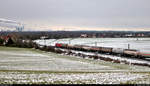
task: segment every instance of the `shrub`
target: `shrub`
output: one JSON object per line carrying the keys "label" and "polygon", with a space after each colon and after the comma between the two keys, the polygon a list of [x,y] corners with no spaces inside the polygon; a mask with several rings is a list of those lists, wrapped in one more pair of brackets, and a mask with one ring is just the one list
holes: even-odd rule
{"label": "shrub", "polygon": [[0,39],[0,44],[3,44],[4,40],[2,39]]}

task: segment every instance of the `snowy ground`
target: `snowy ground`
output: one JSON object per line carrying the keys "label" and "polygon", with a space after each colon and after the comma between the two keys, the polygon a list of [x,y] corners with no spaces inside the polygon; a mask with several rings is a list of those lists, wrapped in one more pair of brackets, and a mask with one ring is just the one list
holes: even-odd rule
{"label": "snowy ground", "polygon": [[29,50],[30,51],[24,50],[18,50],[12,51],[8,52],[10,51],[1,50],[0,53],[0,69],[3,70],[48,70],[52,71],[59,70],[59,71],[61,70],[66,71],[70,70],[70,71],[74,70],[78,71],[76,70],[88,70],[86,71],[94,70],[109,69],[113,69],[108,66],[102,65],[100,66],[96,64],[91,64],[86,62],[82,62],[82,61],[68,59],[63,56],[57,56],[56,54],[48,53],[50,54],[45,54],[39,53]]}
{"label": "snowy ground", "polygon": [[135,66],[131,65],[119,64],[97,60],[87,59],[77,58],[73,56],[68,56],[58,55],[54,53],[50,53],[44,52],[38,50],[30,49],[10,48],[0,47],[0,83],[11,83],[9,84],[16,83],[26,83],[24,84],[31,83],[47,83],[60,84],[78,83],[78,84],[82,83],[91,84],[89,83],[98,84],[96,83],[102,84],[100,83],[107,84],[112,84],[127,83],[125,84],[132,83],[149,83],[150,73],[150,68],[146,67]]}
{"label": "snowy ground", "polygon": [[[128,44],[130,44],[130,49],[136,49],[141,51],[139,52],[146,52],[144,53],[150,54],[150,38],[76,38],[74,39],[69,38],[65,39],[61,39],[57,40],[56,39],[40,40],[35,40],[35,42],[41,45],[53,45],[54,47],[55,43],[69,43],[69,39],[70,40],[70,44],[74,45],[75,44],[80,44],[92,46],[95,46],[95,42],[97,42],[96,45],[97,46],[109,47],[116,48],[122,48],[126,49],[128,48]],[[146,64],[150,65],[149,61],[145,61],[141,60],[140,61],[135,59],[124,58],[117,56],[110,55],[98,54],[100,56],[107,58],[109,58],[121,61],[127,61],[129,63],[139,63]],[[94,55],[94,53],[88,53],[80,51],[73,51],[72,49],[72,52],[81,53],[87,55]],[[149,59],[148,57],[147,59]]]}
{"label": "snowy ground", "polygon": [[[150,65],[150,61],[143,60],[141,59],[131,58],[121,57],[113,55],[100,54],[96,54],[96,55],[101,57],[108,58],[115,60],[119,60],[120,62],[124,62],[125,61],[129,63],[129,64],[134,63],[146,64]],[[77,54],[81,53],[85,55],[95,55],[95,53],[91,52],[87,52],[81,51],[71,50],[72,53],[76,53]],[[66,49],[60,49],[63,51],[69,51]]]}
{"label": "snowy ground", "polygon": [[69,43],[69,41],[70,39],[70,43],[74,45],[75,44],[81,44],[86,45],[95,46],[95,42],[97,42],[97,46],[107,47],[120,48],[128,49],[128,44],[130,44],[130,49],[135,49],[139,50],[143,52],[149,52],[150,54],[150,38],[137,38],[139,39],[135,38],[77,38],[73,39],[69,38],[67,39],[61,39],[57,40],[55,39],[39,40],[35,40],[35,42],[39,43],[37,44],[46,45],[55,45],[55,43]]}
{"label": "snowy ground", "polygon": [[[150,75],[148,74],[132,73],[37,73],[21,72],[0,72],[0,82],[7,83],[12,83],[13,81],[13,84],[19,83],[24,84],[28,83],[31,84],[54,84],[52,83],[59,84],[91,84],[134,84],[138,82],[140,79],[140,83],[138,84],[145,83],[149,84]],[[144,79],[144,80],[141,79],[145,78]]]}

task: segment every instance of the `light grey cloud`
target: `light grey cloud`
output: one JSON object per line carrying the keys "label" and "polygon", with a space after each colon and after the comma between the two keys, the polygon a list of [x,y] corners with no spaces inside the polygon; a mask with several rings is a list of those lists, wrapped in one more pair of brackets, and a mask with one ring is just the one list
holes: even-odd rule
{"label": "light grey cloud", "polygon": [[149,28],[150,26],[150,4],[149,6],[150,0],[0,0],[0,18],[4,18],[22,21],[25,21],[32,20],[40,22],[44,21],[51,25],[62,25],[67,26],[96,27],[110,27],[108,28],[115,27],[122,27],[145,28]]}

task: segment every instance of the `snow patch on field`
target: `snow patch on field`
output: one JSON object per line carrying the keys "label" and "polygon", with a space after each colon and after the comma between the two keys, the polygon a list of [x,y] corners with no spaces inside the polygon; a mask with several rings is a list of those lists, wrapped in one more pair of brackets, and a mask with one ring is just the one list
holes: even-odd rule
{"label": "snow patch on field", "polygon": [[108,69],[110,70],[115,69],[109,66],[94,64],[92,64],[90,63],[77,60],[74,60],[68,59],[69,57],[68,58],[64,58],[64,56],[59,55],[55,54],[51,54],[47,53],[46,55],[46,53],[44,54],[30,51],[26,51],[27,50],[23,51],[0,51],[0,70],[44,70],[67,71],[81,71],[79,70],[84,71],[102,70],[104,69],[108,70]]}
{"label": "snow patch on field", "polygon": [[[12,55],[19,56],[24,56],[37,57],[35,56],[44,57],[42,56],[47,57],[46,55],[40,54],[36,54],[32,52],[27,52],[29,51],[24,52],[20,51],[22,52],[19,51],[15,52],[17,51],[14,52],[12,51],[8,53],[9,52],[4,51],[0,51],[0,55],[8,55],[6,54],[10,55],[14,56]],[[19,52],[20,52],[20,53],[19,54]]]}
{"label": "snow patch on field", "polygon": [[[112,66],[113,64],[106,65],[105,63],[103,64],[95,64],[91,62],[86,61],[82,59],[72,59],[73,57],[59,55],[52,53],[46,53],[29,51],[25,50],[19,51],[8,50],[10,51],[4,50],[0,50],[0,84],[4,83],[13,84],[31,84],[35,83],[46,84],[84,84],[84,83],[89,84],[111,84],[128,83],[128,81],[134,81],[138,84],[137,80],[141,80],[144,78],[149,76],[149,73],[139,73],[139,71],[144,69],[144,71],[148,70],[148,68],[142,67],[143,69],[139,67],[137,67],[137,69],[138,73],[134,73],[130,71],[131,70],[127,68],[122,69],[116,68]],[[12,72],[12,70],[15,71],[21,70],[23,72]],[[146,83],[150,83],[147,78],[144,84]],[[45,71],[47,72],[43,72],[43,70]],[[142,83],[142,82],[143,81],[139,82]],[[54,72],[59,72],[57,73]]]}
{"label": "snow patch on field", "polygon": [[[121,62],[125,61],[131,64],[132,63],[136,63],[145,64],[149,64],[150,65],[149,61],[142,60],[138,59],[128,58],[116,56],[110,55],[101,54],[97,54],[90,52],[79,51],[71,50],[72,53],[80,54],[79,53],[86,55],[92,55],[90,56],[95,55],[100,57],[109,58],[110,58],[114,60],[119,60]],[[63,51],[69,51],[66,49],[62,49],[58,48]]]}
{"label": "snow patch on field", "polygon": [[[3,83],[1,82],[10,83],[15,83],[19,84],[26,83],[42,83],[46,84],[50,83],[61,84],[59,83],[66,84],[84,84],[82,83],[91,84],[115,84],[126,83],[128,81],[134,80],[148,76],[146,75],[148,74],[143,74],[127,73],[75,73],[77,74],[71,73],[39,73],[41,74],[35,73],[29,73],[31,74],[23,72],[22,73],[20,72],[0,72],[0,78],[1,78],[0,82]],[[136,83],[138,83],[137,81]],[[149,83],[148,81],[147,83]]]}
{"label": "snow patch on field", "polygon": [[[72,45],[77,44],[87,45],[91,46],[95,46],[95,42],[97,42],[97,46],[106,47],[119,48],[128,49],[128,44],[130,44],[130,48],[132,49],[136,49],[142,51],[150,52],[150,38],[138,38],[138,41],[137,38],[75,38],[70,41]],[[55,46],[55,43],[64,43],[68,44],[70,39],[71,38],[68,38],[64,39],[58,39],[60,40],[53,39],[39,40],[41,39],[33,41],[41,45],[45,45],[49,46],[50,45]]]}

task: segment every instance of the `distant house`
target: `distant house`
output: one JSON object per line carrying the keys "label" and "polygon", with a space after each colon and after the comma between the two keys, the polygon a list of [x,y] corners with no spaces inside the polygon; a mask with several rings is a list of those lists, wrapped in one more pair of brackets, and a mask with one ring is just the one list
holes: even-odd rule
{"label": "distant house", "polygon": [[143,37],[145,35],[143,34],[137,34],[138,37]]}
{"label": "distant house", "polygon": [[134,35],[132,34],[125,34],[125,37],[132,37]]}
{"label": "distant house", "polygon": [[94,34],[93,33],[92,38],[96,38],[96,34]]}
{"label": "distant house", "polygon": [[1,44],[6,45],[14,44],[13,40],[12,40],[11,36],[7,35],[9,36],[1,36],[0,39],[3,40],[3,43]]}
{"label": "distant house", "polygon": [[42,36],[39,38],[44,39],[48,39],[48,36]]}
{"label": "distant house", "polygon": [[85,38],[89,36],[86,34],[81,34],[80,36],[81,38]]}

